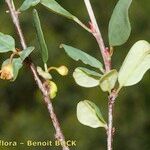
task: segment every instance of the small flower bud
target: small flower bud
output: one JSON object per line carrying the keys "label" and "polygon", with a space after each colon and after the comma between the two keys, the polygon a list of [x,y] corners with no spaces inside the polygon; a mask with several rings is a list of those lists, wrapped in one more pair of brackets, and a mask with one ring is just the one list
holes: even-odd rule
{"label": "small flower bud", "polygon": [[68,73],[68,68],[65,66],[59,66],[61,67],[57,68],[58,73],[63,76],[67,75]]}
{"label": "small flower bud", "polygon": [[14,75],[13,74],[13,65],[10,63],[3,65],[1,69],[1,73],[0,78],[4,80],[9,80],[13,79]]}
{"label": "small flower bud", "polygon": [[49,94],[51,99],[55,98],[56,97],[57,89],[58,91],[57,86],[53,81],[49,81],[49,85],[50,93]]}

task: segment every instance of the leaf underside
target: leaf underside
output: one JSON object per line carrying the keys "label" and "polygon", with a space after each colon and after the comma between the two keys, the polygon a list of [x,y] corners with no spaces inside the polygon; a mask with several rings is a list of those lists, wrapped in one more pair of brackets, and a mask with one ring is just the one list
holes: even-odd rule
{"label": "leaf underside", "polygon": [[114,70],[111,70],[107,73],[102,76],[100,80],[100,86],[103,91],[106,91],[111,92],[111,91],[114,87],[116,83],[118,75],[118,74],[117,70],[113,69]]}
{"label": "leaf underside", "polygon": [[141,40],[137,42],[136,42],[132,47],[126,57],[121,67],[119,72],[118,79],[120,86],[120,87],[125,86],[129,86],[133,85],[137,83],[141,80],[144,75],[146,71],[150,69],[150,45],[147,41]]}
{"label": "leaf underside", "polygon": [[106,127],[106,123],[103,118],[99,108],[92,102],[87,100],[83,100],[85,101],[80,101],[77,106],[77,117],[80,123],[87,126],[94,128],[102,127]]}
{"label": "leaf underside", "polygon": [[94,87],[99,85],[99,79],[97,78],[93,78],[95,77],[91,76],[83,71],[79,68],[76,68],[74,72],[73,71],[73,76],[75,80],[75,82],[79,85],[83,87],[89,88]]}

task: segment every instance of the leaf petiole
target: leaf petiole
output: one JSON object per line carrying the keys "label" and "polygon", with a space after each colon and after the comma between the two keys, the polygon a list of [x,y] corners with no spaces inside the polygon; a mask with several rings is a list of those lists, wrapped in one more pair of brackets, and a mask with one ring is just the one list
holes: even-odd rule
{"label": "leaf petiole", "polygon": [[10,57],[10,61],[9,59],[10,63],[11,64],[15,55],[19,55],[17,51],[16,51],[12,53]]}

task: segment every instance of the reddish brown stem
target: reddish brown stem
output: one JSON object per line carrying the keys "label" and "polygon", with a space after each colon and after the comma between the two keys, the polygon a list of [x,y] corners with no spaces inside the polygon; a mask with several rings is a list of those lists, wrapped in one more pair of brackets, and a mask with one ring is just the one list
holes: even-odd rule
{"label": "reddish brown stem", "polygon": [[[109,49],[105,47],[105,45],[99,28],[97,22],[91,5],[90,0],[84,0],[85,4],[87,8],[88,13],[91,21],[90,21],[91,23],[90,24],[92,33],[96,40],[99,46],[101,54],[102,54],[103,59],[105,67],[105,71],[108,72],[111,70],[111,55]],[[107,150],[112,150],[113,148],[112,149],[113,141],[113,109],[115,100],[117,96],[117,93],[116,92],[112,92],[109,97],[108,100],[108,121],[107,138]]]}
{"label": "reddish brown stem", "polygon": [[91,21],[92,31],[93,36],[95,37],[100,49],[103,59],[105,65],[105,69],[107,73],[111,68],[111,58],[109,54],[109,53],[105,47],[105,46],[101,33],[96,20],[91,4],[89,0],[84,0],[89,16]]}
{"label": "reddish brown stem", "polygon": [[[27,65],[29,66],[32,73],[35,81],[37,85],[43,96],[43,98],[47,107],[49,114],[56,132],[55,137],[58,141],[63,142],[65,142],[65,139],[63,134],[59,123],[56,115],[54,111],[54,110],[53,106],[49,97],[49,89],[45,87],[41,80],[40,79],[36,70],[36,68],[34,64],[33,63],[29,57],[26,62]],[[18,13],[15,8],[13,1],[14,0],[5,0],[6,4],[7,3],[11,17],[16,28],[18,35],[19,35],[21,44],[23,49],[26,49],[27,47],[23,33],[21,29],[20,23],[19,20]],[[63,143],[62,148],[64,150],[69,150],[69,148],[64,144]]]}
{"label": "reddish brown stem", "polygon": [[113,113],[115,100],[118,94],[115,90],[113,91],[112,92],[108,98],[108,123],[107,138],[107,150],[112,150],[113,148],[112,144],[113,142],[113,138],[114,132],[113,128],[114,130],[113,125]]}

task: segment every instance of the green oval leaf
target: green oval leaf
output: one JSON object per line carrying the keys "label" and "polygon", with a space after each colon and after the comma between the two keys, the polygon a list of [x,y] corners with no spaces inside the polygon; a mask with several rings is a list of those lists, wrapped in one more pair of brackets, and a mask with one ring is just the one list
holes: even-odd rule
{"label": "green oval leaf", "polygon": [[33,12],[34,20],[35,28],[36,26],[37,35],[41,49],[41,53],[43,62],[46,63],[48,60],[48,49],[45,41],[43,32],[41,26],[40,20],[38,14],[38,13],[34,8]]}
{"label": "green oval leaf", "polygon": [[79,68],[76,68],[74,72],[73,71],[73,76],[75,80],[76,83],[81,86],[84,87],[88,88],[98,86],[99,84],[99,79],[97,79],[91,76],[83,71]]}
{"label": "green oval leaf", "polygon": [[74,21],[82,27],[89,32],[91,32],[91,30],[84,24],[75,16],[73,15],[65,9],[54,0],[25,0],[21,7],[20,6],[19,11],[24,11],[31,7],[37,5],[40,1],[40,3],[51,11],[58,14],[68,18],[69,19],[73,20]]}
{"label": "green oval leaf", "polygon": [[101,89],[105,92],[108,91],[110,94],[111,91],[114,87],[116,83],[118,77],[118,73],[117,70],[114,69],[110,71],[103,75],[100,80],[100,85]]}
{"label": "green oval leaf", "polygon": [[46,7],[53,12],[58,14],[61,15],[62,15],[70,19],[74,20],[74,18],[77,18],[71,14],[71,13],[66,10],[54,0],[41,0],[41,4]]}
{"label": "green oval leaf", "polygon": [[65,51],[68,55],[69,56],[73,59],[77,61],[80,60],[85,64],[87,64],[91,66],[99,69],[103,72],[104,72],[104,70],[101,62],[97,60],[97,59],[82,51],[78,49],[71,46],[65,45],[66,44],[61,44],[61,48],[62,46],[65,50]]}
{"label": "green oval leaf", "polygon": [[14,38],[9,35],[4,34],[0,32],[0,53],[3,53],[11,51],[15,51],[15,40],[13,39]]}
{"label": "green oval leaf", "polygon": [[77,106],[77,117],[80,123],[87,126],[94,128],[102,127],[107,128],[107,125],[105,121],[104,120],[99,108],[92,102],[87,100],[83,100],[85,101],[80,101]]}
{"label": "green oval leaf", "polygon": [[89,32],[91,32],[91,30],[84,24],[75,16],[73,15],[65,9],[54,0],[41,0],[41,4],[47,8],[51,11],[58,14],[63,16],[74,21],[82,27]]}
{"label": "green oval leaf", "polygon": [[132,0],[119,0],[115,8],[114,9],[114,10],[109,23],[109,42],[110,46],[118,46],[124,44],[128,39],[130,35],[131,31],[131,26],[129,21],[128,10],[131,4]]}
{"label": "green oval leaf", "polygon": [[150,69],[150,45],[147,41],[141,40],[137,42],[132,46],[132,47],[126,57],[119,72],[118,79],[120,86],[120,87],[125,86],[130,86],[135,84],[139,82],[140,81],[147,70]]}
{"label": "green oval leaf", "polygon": [[19,55],[22,61],[24,61],[32,52],[35,48],[33,47],[29,47],[25,49],[24,50],[19,52]]}
{"label": "green oval leaf", "polygon": [[39,2],[40,4],[40,0],[25,0],[19,9],[19,11],[24,11],[33,6],[37,5]]}

